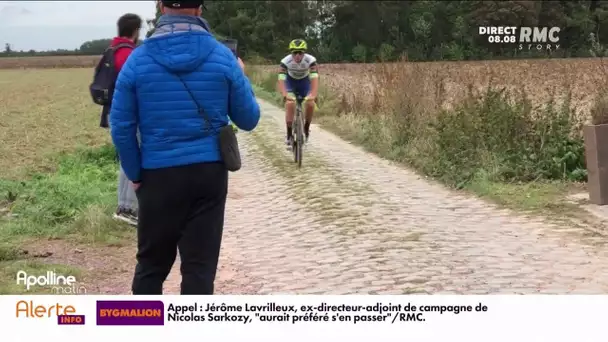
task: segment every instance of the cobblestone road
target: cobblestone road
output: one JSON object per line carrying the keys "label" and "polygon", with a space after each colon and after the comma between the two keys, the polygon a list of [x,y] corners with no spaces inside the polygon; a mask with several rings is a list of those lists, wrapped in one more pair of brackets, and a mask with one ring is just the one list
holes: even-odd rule
{"label": "cobblestone road", "polygon": [[[608,293],[608,246],[602,237],[596,237],[581,229],[556,226],[538,219],[523,217],[473,198],[453,193],[401,167],[374,156],[313,125],[310,144],[305,152],[303,170],[297,170],[290,154],[283,146],[283,115],[280,109],[260,100],[264,114],[259,127],[252,133],[239,133],[244,165],[242,170],[231,175],[225,233],[217,291],[221,293],[294,294],[368,294],[457,293],[462,294],[515,293],[519,294],[542,293]],[[178,292],[179,274],[177,264],[166,285],[168,294]]]}

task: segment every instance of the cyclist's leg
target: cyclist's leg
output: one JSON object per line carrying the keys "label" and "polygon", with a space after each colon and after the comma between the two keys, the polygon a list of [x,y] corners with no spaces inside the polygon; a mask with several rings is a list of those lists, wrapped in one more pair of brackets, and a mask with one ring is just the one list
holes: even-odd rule
{"label": "cyclist's leg", "polygon": [[[310,130],[310,126],[312,119],[315,107],[315,102],[306,100],[303,104],[303,108],[305,115],[305,125],[304,130],[307,141],[309,136]],[[311,83],[309,78],[304,78],[301,83],[298,90],[299,91],[306,96],[310,93]]]}
{"label": "cyclist's leg", "polygon": [[[295,101],[286,101],[285,106],[286,131],[286,143],[289,147],[291,145],[292,131],[292,126],[294,118],[295,112]],[[293,86],[293,79],[287,77],[285,81],[285,86],[289,96],[295,98]]]}

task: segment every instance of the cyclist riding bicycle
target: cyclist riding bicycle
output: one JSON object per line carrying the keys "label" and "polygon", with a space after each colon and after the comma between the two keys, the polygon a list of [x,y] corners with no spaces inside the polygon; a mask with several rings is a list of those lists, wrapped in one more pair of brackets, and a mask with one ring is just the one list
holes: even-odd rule
{"label": "cyclist riding bicycle", "polygon": [[286,138],[286,144],[290,147],[292,143],[292,125],[295,113],[295,100],[298,95],[304,97],[303,107],[305,119],[304,131],[306,142],[308,142],[312,118],[315,107],[315,100],[317,96],[318,88],[318,68],[316,58],[311,55],[306,53],[307,49],[307,43],[301,39],[295,39],[290,42],[289,47],[290,54],[281,60],[278,78],[278,88],[285,101],[287,137]]}

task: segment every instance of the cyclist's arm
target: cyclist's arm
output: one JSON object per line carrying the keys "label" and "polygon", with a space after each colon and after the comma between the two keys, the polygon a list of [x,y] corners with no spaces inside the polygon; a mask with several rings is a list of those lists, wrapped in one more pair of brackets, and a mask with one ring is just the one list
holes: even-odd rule
{"label": "cyclist's arm", "polygon": [[282,96],[285,97],[287,96],[287,92],[286,88],[285,81],[287,77],[287,66],[283,63],[281,63],[279,69],[277,87],[277,89]]}
{"label": "cyclist's arm", "polygon": [[318,94],[319,78],[318,70],[318,66],[316,62],[313,62],[310,66],[309,77],[311,81],[311,85],[310,96],[314,97],[316,98]]}

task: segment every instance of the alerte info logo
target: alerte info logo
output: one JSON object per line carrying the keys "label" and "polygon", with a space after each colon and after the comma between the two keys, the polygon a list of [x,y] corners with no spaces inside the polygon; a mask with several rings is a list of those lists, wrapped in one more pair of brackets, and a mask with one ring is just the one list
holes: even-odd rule
{"label": "alerte info logo", "polygon": [[146,325],[164,325],[164,319],[165,315],[164,308],[164,303],[161,301],[109,301],[97,301],[96,311],[97,313],[97,325],[116,325],[123,326]]}
{"label": "alerte info logo", "polygon": [[75,306],[70,304],[66,304],[58,302],[52,303],[36,303],[32,300],[29,301],[21,300],[16,303],[15,310],[15,314],[16,318],[41,319],[47,319],[57,317],[57,324],[62,325],[85,325],[85,315],[78,314]]}
{"label": "alerte info logo", "polygon": [[560,34],[561,28],[557,27],[534,27],[512,26],[480,26],[478,29],[478,34],[485,39],[488,44],[497,45],[512,45],[519,50],[524,51],[552,51],[559,50],[561,45],[560,38]]}

